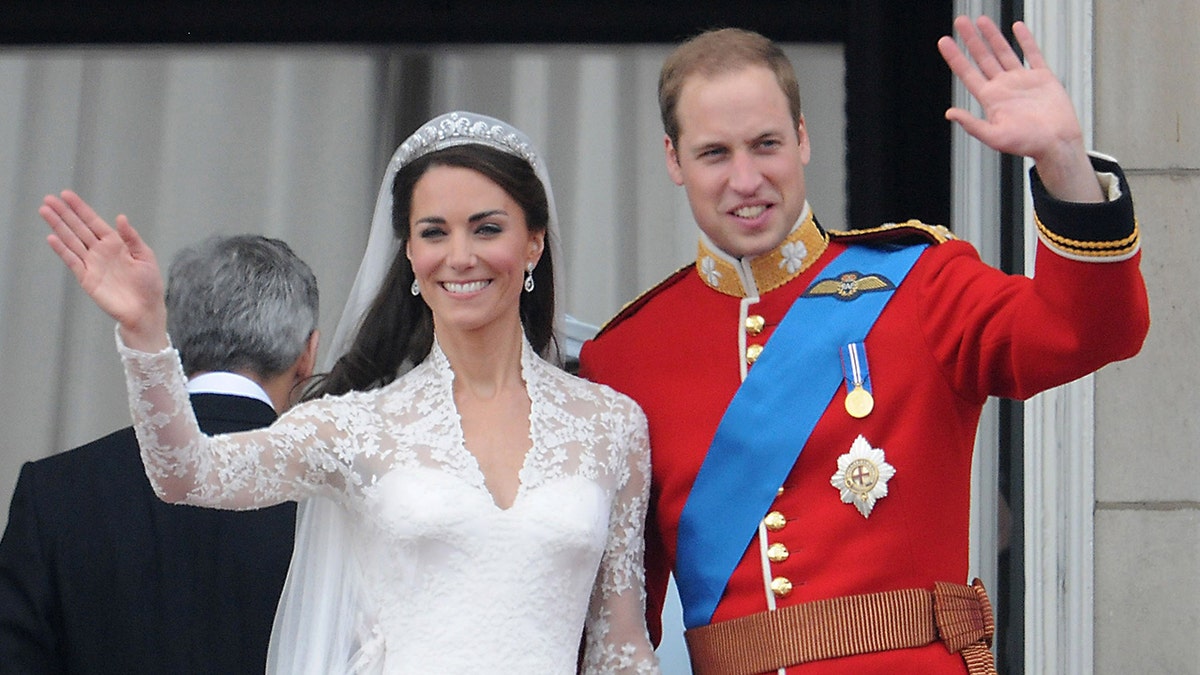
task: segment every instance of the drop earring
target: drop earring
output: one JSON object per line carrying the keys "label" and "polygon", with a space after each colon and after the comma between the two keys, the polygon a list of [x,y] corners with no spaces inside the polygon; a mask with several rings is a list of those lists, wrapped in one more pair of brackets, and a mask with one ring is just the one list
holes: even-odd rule
{"label": "drop earring", "polygon": [[533,262],[527,263],[526,274],[523,285],[525,292],[531,292],[534,290],[535,284],[532,274],[535,266]]}
{"label": "drop earring", "polygon": [[410,291],[413,296],[420,296],[420,288],[417,280],[414,279],[410,288]]}

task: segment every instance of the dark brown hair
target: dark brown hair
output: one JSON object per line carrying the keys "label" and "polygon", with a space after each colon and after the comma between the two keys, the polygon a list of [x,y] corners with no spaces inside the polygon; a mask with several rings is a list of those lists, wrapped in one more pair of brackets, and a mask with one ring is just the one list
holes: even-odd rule
{"label": "dark brown hair", "polygon": [[546,238],[542,255],[533,272],[534,291],[520,293],[520,315],[526,336],[534,350],[544,355],[557,346],[553,330],[555,310],[554,275],[549,225],[549,206],[544,186],[528,162],[509,153],[478,144],[463,144],[432,152],[409,163],[398,171],[393,184],[393,232],[401,244],[381,288],[365,314],[347,353],[340,357],[328,374],[318,377],[305,393],[306,399],[380,387],[394,380],[402,370],[419,364],[429,355],[433,341],[433,317],[428,305],[409,291],[415,276],[405,251],[410,234],[411,199],[416,182],[433,166],[451,166],[474,170],[500,186],[523,210],[529,231],[544,233]]}

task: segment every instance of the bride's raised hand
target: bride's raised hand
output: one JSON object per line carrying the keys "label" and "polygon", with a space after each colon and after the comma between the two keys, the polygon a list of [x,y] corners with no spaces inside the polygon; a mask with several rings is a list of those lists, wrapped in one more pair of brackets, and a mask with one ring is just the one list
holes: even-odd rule
{"label": "bride's raised hand", "polygon": [[38,212],[54,232],[47,237],[49,245],[71,271],[82,288],[97,305],[120,324],[122,338],[129,347],[144,351],[157,351],[167,346],[166,315],[162,277],[154,254],[123,215],[117,216],[115,229],[106,222],[79,196],[69,190],[57,195],[46,195]]}

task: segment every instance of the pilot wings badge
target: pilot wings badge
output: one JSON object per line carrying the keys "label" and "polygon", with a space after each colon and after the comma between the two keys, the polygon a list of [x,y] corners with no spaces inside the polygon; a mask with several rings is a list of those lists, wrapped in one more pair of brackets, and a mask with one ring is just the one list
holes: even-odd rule
{"label": "pilot wings badge", "polygon": [[832,296],[843,301],[851,301],[863,293],[868,292],[893,290],[896,286],[884,276],[876,274],[864,274],[854,271],[847,271],[833,278],[822,279],[816,282],[804,293],[804,297],[813,297]]}

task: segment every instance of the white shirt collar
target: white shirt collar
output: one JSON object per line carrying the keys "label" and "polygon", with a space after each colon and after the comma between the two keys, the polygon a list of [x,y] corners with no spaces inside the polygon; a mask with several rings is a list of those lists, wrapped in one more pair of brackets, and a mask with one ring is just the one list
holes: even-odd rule
{"label": "white shirt collar", "polygon": [[262,401],[274,409],[274,405],[264,389],[254,381],[244,376],[230,372],[208,372],[199,375],[189,380],[186,385],[189,394],[216,394],[241,396]]}

